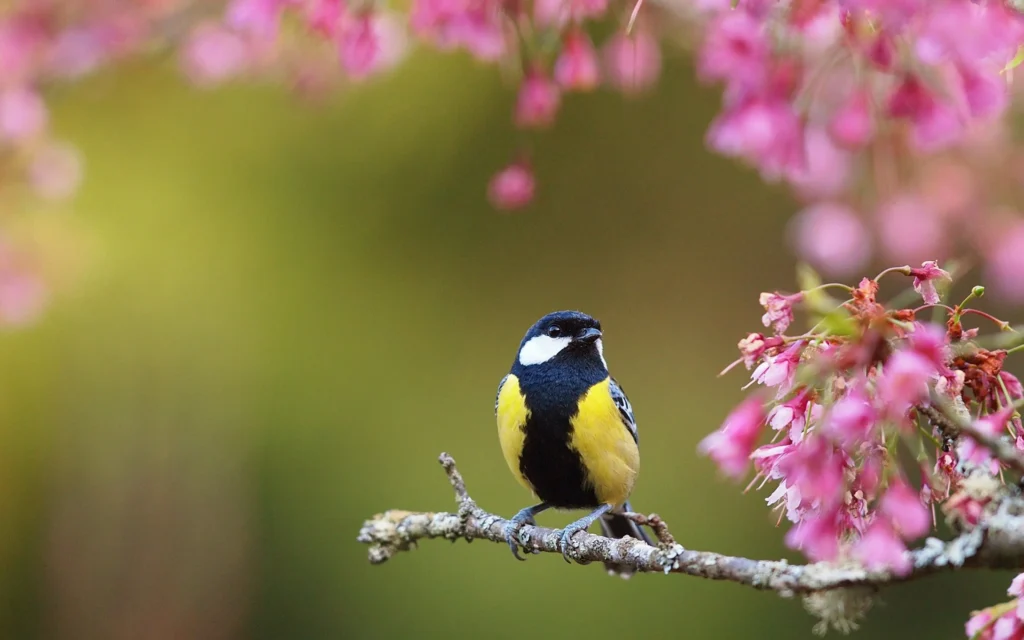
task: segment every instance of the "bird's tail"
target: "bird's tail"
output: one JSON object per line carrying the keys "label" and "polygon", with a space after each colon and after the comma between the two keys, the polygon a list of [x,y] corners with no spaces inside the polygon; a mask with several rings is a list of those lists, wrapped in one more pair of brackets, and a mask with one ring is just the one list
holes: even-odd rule
{"label": "bird's tail", "polygon": [[[610,538],[622,538],[628,536],[642,541],[647,544],[651,544],[651,540],[640,526],[618,513],[610,512],[600,517],[600,524],[603,535]],[[604,562],[605,567],[609,573],[627,579],[635,573],[635,569],[631,566],[612,562]],[[627,501],[623,506],[623,511],[633,511]]]}

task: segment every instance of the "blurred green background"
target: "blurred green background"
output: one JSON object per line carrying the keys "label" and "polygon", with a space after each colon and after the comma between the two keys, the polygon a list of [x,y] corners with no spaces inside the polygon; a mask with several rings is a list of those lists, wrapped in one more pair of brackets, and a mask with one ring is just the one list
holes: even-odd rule
{"label": "blurred green background", "polygon": [[[684,546],[758,557],[790,557],[762,493],[743,494],[694,451],[740,396],[743,374],[716,379],[745,332],[759,328],[758,292],[793,286],[793,263],[781,241],[793,203],[749,172],[704,150],[703,133],[717,106],[717,93],[694,86],[690,62],[673,59],[656,94],[635,101],[608,93],[568,98],[555,130],[531,140],[541,187],[536,207],[517,214],[495,213],[485,201],[485,183],[522,143],[510,125],[512,94],[495,73],[459,57],[421,54],[388,78],[318,106],[305,106],[273,87],[238,87],[209,92],[187,88],[170,63],[116,70],[55,95],[55,127],[85,152],[87,180],[72,212],[39,212],[31,224],[74,249],[73,281],[40,325],[0,337],[0,636],[7,638],[318,638],[584,637],[809,638],[813,622],[798,603],[734,585],[648,574],[624,582],[549,555],[518,564],[503,545],[432,542],[373,568],[355,535],[364,519],[387,508],[451,510],[453,496],[435,459],[443,449],[455,455],[477,501],[494,512],[511,514],[531,500],[503,466],[493,419],[494,392],[525,329],[541,314],[559,308],[580,308],[602,319],[612,369],[631,397],[643,435],[643,469],[633,501],[638,510],[662,513]],[[973,575],[932,579],[887,591],[859,634],[863,638],[959,638],[970,610],[1002,599],[1011,575]],[[560,527],[569,515],[542,515],[541,523]]]}

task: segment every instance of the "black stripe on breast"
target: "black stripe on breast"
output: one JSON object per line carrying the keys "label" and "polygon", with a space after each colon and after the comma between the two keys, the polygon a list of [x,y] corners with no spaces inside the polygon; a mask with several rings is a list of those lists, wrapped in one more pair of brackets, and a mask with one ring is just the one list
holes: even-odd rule
{"label": "black stripe on breast", "polygon": [[541,366],[523,367],[517,373],[530,415],[525,426],[525,441],[520,457],[520,471],[529,481],[540,499],[556,507],[568,509],[593,508],[600,505],[592,486],[587,485],[585,471],[580,455],[569,447],[572,428],[570,420],[578,411],[578,400],[594,384],[603,380],[608,374],[603,371],[574,371],[575,375],[568,376],[557,368]]}

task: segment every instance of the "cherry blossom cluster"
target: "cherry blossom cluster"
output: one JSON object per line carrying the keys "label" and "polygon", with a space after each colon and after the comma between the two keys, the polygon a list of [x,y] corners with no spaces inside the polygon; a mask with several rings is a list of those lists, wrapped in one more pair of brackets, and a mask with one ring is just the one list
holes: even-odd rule
{"label": "cherry blossom cluster", "polygon": [[804,207],[791,222],[791,242],[804,259],[831,276],[850,276],[864,267],[875,252],[888,261],[916,263],[934,256],[950,257],[966,250],[980,254],[987,264],[989,288],[1004,298],[1024,301],[1024,222],[1014,196],[1024,163],[1008,126],[1020,94],[1012,80],[1024,39],[1024,17],[1015,3],[998,0],[797,0],[778,2],[757,0],[714,9],[698,53],[699,78],[724,86],[723,109],[708,131],[708,147],[756,166],[767,181],[786,181]]}
{"label": "cherry blossom cluster", "polygon": [[[764,333],[752,333],[739,342],[740,358],[726,370],[742,365],[750,372],[750,394],[699,447],[725,474],[739,480],[753,474],[750,487],[771,487],[766,502],[791,524],[784,540],[813,561],[856,561],[869,568],[904,574],[911,569],[907,546],[931,531],[938,509],[959,528],[976,526],[986,504],[970,486],[970,477],[1002,478],[1003,464],[986,445],[928,418],[931,410],[960,411],[981,437],[1005,438],[1024,451],[1024,433],[1018,408],[1024,404],[1024,387],[1004,366],[1005,359],[1024,342],[1011,325],[971,305],[985,292],[977,286],[961,304],[950,306],[941,302],[952,276],[932,260],[919,266],[889,269],[852,287],[840,284],[817,284],[811,277],[799,293],[762,293]],[[895,299],[918,298],[913,307],[880,303],[880,280],[905,277],[913,288]],[[812,326],[804,333],[791,333],[796,311],[803,312]],[[991,349],[992,338],[1008,339],[1015,346]],[[982,326],[995,329],[979,336]],[[833,298],[831,292],[841,292],[843,300]]]}

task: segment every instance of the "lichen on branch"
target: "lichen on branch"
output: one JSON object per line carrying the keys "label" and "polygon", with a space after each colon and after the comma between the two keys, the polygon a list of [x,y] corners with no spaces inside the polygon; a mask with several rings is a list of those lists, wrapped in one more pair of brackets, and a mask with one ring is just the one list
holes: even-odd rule
{"label": "lichen on branch", "polygon": [[[836,612],[830,607],[820,610],[825,603],[842,604],[844,596],[863,600],[866,594],[891,584],[908,581],[936,573],[971,568],[1014,569],[1024,568],[1024,500],[1014,486],[992,485],[983,522],[947,542],[932,538],[910,553],[911,572],[904,574],[868,569],[854,562],[793,564],[785,560],[759,560],[689,549],[675,542],[663,521],[656,515],[628,514],[637,522],[656,525],[660,544],[656,547],[631,538],[613,539],[584,532],[575,535],[570,555],[580,563],[611,562],[628,564],[639,573],[683,574],[699,578],[728,581],[788,597],[796,595],[808,597],[808,609],[825,619]],[[380,564],[405,551],[415,549],[421,541],[433,539],[460,540],[485,540],[504,545],[506,519],[480,508],[470,496],[453,457],[443,452],[439,458],[454,491],[458,510],[451,512],[388,510],[364,521],[357,540],[369,546],[368,557],[371,564]],[[520,530],[520,541],[529,552],[559,554],[559,530],[525,524]],[[837,628],[851,624],[851,620],[835,620]],[[842,592],[824,599],[821,595],[834,590]]]}

